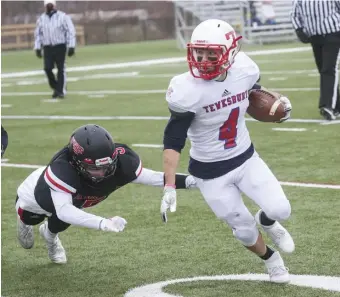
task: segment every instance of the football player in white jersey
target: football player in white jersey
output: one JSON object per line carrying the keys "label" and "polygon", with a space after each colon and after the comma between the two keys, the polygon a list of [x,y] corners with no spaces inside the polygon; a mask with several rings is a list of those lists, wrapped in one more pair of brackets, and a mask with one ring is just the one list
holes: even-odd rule
{"label": "football player in white jersey", "polygon": [[[256,224],[260,225],[278,248],[287,253],[293,252],[295,247],[292,237],[279,222],[289,218],[292,209],[277,179],[255,150],[245,123],[245,114],[249,104],[248,95],[251,90],[262,88],[258,83],[260,74],[258,66],[244,53],[239,51],[239,40],[233,28],[227,23],[220,20],[212,19],[203,22],[196,27],[192,34],[191,41],[187,47],[187,58],[190,71],[174,77],[170,83],[166,96],[171,115],[164,132],[164,145],[163,162],[166,182],[161,206],[162,219],[167,222],[166,212],[169,208],[172,213],[176,209],[175,173],[187,136],[191,142],[189,172],[195,177],[198,187],[206,202],[218,218],[223,220],[232,228],[234,236],[248,249],[263,259],[272,282],[283,283],[289,282],[289,274],[279,253],[265,244]],[[261,208],[254,217],[249,211],[242,200],[241,193],[245,194]],[[284,104],[286,115],[279,121],[282,122],[289,118],[291,109],[290,101],[285,96],[278,99]]]}

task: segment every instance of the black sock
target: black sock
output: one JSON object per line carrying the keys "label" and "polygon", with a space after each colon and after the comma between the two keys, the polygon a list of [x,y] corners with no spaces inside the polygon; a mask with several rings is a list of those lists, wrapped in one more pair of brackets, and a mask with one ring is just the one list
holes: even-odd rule
{"label": "black sock", "polygon": [[266,245],[266,253],[262,256],[259,257],[264,260],[268,260],[274,253],[274,252],[271,248]]}
{"label": "black sock", "polygon": [[273,220],[267,217],[267,216],[264,211],[261,211],[260,218],[260,223],[265,226],[270,226],[274,224],[275,222],[275,220]]}

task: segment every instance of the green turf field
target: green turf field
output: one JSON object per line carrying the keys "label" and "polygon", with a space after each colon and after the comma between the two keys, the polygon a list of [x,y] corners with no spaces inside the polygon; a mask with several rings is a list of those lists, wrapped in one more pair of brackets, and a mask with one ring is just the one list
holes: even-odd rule
{"label": "green turf field", "polygon": [[[215,218],[198,191],[179,191],[177,212],[169,215],[169,223],[165,225],[161,222],[159,211],[162,189],[131,184],[121,189],[89,212],[108,217],[118,215],[128,220],[127,228],[120,234],[106,233],[74,227],[70,228],[60,236],[68,256],[68,263],[62,267],[49,263],[46,249],[37,232],[33,250],[23,250],[16,241],[16,218],[14,207],[16,188],[33,169],[25,168],[2,167],[2,212],[2,287],[2,297],[49,297],[53,296],[78,297],[122,297],[130,289],[147,284],[180,278],[251,273],[264,273],[264,267],[259,259],[247,252],[233,237],[226,225]],[[106,120],[36,119],[1,119],[9,134],[9,145],[4,157],[11,164],[45,165],[60,147],[64,145],[75,128],[86,123],[97,123],[110,131],[116,141],[128,144],[138,152],[145,167],[162,171],[162,149],[133,147],[133,144],[161,144],[163,131],[166,124],[166,119],[117,119],[109,117],[122,116],[168,117],[164,94],[172,75],[187,71],[187,65],[183,62],[157,65],[73,72],[68,73],[68,94],[65,100],[53,103],[47,101],[52,93],[42,75],[2,79],[2,116],[69,116],[108,117]],[[317,108],[319,79],[316,73],[311,50],[293,53],[253,56],[262,71],[261,84],[267,88],[278,89],[290,98],[293,105],[292,121],[280,125],[250,121],[248,126],[256,149],[271,168],[281,182],[291,182],[340,185],[339,123],[324,125]],[[292,217],[285,225],[296,240],[296,251],[291,255],[283,255],[291,274],[340,276],[340,190],[336,189],[283,186],[292,204]],[[340,296],[339,292],[293,286],[279,286],[263,282],[229,281],[212,280],[173,284],[164,289],[169,295],[163,296],[205,297],[226,296],[231,297]],[[92,46],[77,49],[76,57],[67,61],[67,67],[116,63],[185,56],[185,51],[178,50],[174,41]],[[2,73],[38,70],[42,69],[42,61],[36,58],[33,51],[7,52],[2,54]],[[246,51],[296,47],[302,47],[301,43],[258,47],[245,47]],[[183,151],[179,171],[187,172],[188,147]],[[304,128],[299,132],[271,130],[273,128]],[[247,200],[247,204],[255,214],[257,207]],[[134,296],[152,296],[148,293]]]}

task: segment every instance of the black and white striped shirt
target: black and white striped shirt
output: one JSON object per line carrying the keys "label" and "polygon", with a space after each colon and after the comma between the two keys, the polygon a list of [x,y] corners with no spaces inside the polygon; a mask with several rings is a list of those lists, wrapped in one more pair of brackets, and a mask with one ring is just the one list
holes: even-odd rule
{"label": "black and white striped shirt", "polygon": [[59,11],[55,11],[51,16],[45,13],[44,13],[38,18],[35,31],[35,45],[34,49],[41,49],[42,46],[54,46],[60,44],[66,44],[70,48],[74,48],[76,45],[76,35],[75,28],[72,21],[70,17],[63,12]]}
{"label": "black and white striped shirt", "polygon": [[293,6],[291,15],[292,19],[293,27],[296,29],[302,28],[304,32],[310,36],[317,35],[321,35],[333,33],[340,32],[340,0],[293,0]]}

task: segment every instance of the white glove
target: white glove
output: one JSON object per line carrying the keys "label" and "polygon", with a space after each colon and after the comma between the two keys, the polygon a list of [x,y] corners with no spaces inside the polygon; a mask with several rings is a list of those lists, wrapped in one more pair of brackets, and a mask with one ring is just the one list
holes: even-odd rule
{"label": "white glove", "polygon": [[161,215],[163,222],[167,223],[167,215],[166,213],[169,208],[171,213],[176,211],[177,201],[177,197],[176,190],[174,186],[171,186],[165,185],[163,192],[163,194],[160,211],[161,211]]}
{"label": "white glove", "polygon": [[127,222],[124,218],[117,216],[115,216],[115,217],[107,219],[103,219],[100,224],[100,230],[105,231],[115,232],[119,232],[123,231]]}
{"label": "white glove", "polygon": [[195,178],[193,176],[189,175],[186,179],[185,181],[186,185],[186,189],[197,188],[197,186]]}
{"label": "white glove", "polygon": [[281,118],[277,123],[281,123],[285,121],[290,118],[290,114],[292,109],[292,106],[290,101],[287,97],[281,96],[279,99],[280,102],[283,103],[285,112],[285,117]]}

